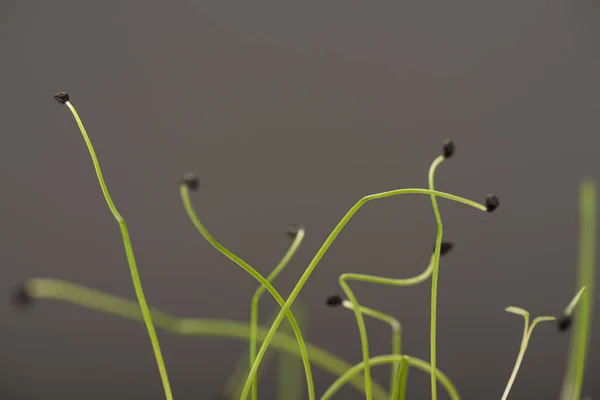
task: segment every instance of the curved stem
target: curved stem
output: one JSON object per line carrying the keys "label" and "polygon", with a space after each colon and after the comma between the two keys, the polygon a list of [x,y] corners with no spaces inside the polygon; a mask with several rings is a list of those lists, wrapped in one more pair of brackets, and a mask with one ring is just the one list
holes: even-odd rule
{"label": "curved stem", "polygon": [[[351,273],[342,274],[339,279],[340,283],[345,292],[350,288],[345,281],[351,280],[372,283],[402,287],[415,285],[424,281],[430,277],[433,269],[433,255],[426,269],[420,274],[412,278],[400,279],[389,278],[363,274]],[[392,388],[391,392],[394,400],[397,400],[399,377],[397,374],[398,364],[394,364],[392,374]],[[362,345],[363,355],[363,361],[368,360],[368,340],[366,340],[366,334],[365,332],[364,341],[361,333],[361,343],[366,342],[366,346]],[[361,313],[366,309],[358,304],[359,303],[354,304],[350,301],[355,312],[358,325],[358,317],[362,318]],[[344,284],[347,289],[342,286],[342,281]],[[359,326],[359,332],[361,331],[360,324]],[[367,366],[364,370],[368,370]],[[365,373],[365,378],[367,375],[366,371]],[[397,354],[400,354],[399,349]],[[366,365],[369,366],[367,361]]]}
{"label": "curved stem", "polygon": [[348,284],[344,280],[344,275],[341,275],[339,279],[339,284],[340,286],[351,303],[354,311],[360,335],[362,355],[363,355],[364,373],[366,397],[367,400],[372,400],[371,385],[371,379],[369,361],[369,356],[368,341],[365,323],[361,312],[361,308],[353,292]]}
{"label": "curved stem", "polygon": [[[430,374],[432,373],[432,368],[430,364],[422,360],[409,356],[387,355],[383,356],[374,357],[369,360],[371,365],[374,366],[392,363],[400,361],[401,362]],[[360,362],[348,370],[332,384],[321,398],[321,400],[328,400],[346,383],[363,369],[364,369],[364,362]],[[452,400],[461,400],[456,388],[445,374],[438,370],[436,373],[437,378],[444,387]]]}
{"label": "curved stem", "polygon": [[433,269],[433,256],[432,254],[429,264],[423,272],[415,277],[398,279],[394,278],[383,277],[372,275],[353,273],[344,273],[343,275],[345,280],[351,280],[384,285],[402,287],[412,286],[424,282],[431,276]]}
{"label": "curved stem", "polygon": [[[231,252],[215,239],[208,231],[201,222],[194,209],[189,196],[189,189],[183,182],[180,186],[180,193],[184,206],[189,218],[200,233],[207,241],[228,258],[237,264],[256,279],[273,296],[280,306],[284,306],[284,300],[274,287],[259,273],[242,259]],[[310,364],[307,353],[306,345],[298,324],[292,312],[288,308],[284,314],[277,314],[287,316],[298,342],[304,365],[309,396],[309,400],[315,400],[314,386]],[[249,389],[245,384],[241,397],[242,400],[247,398]],[[252,382],[255,378],[256,370],[253,371],[255,372],[248,376],[247,384]],[[263,351],[261,358],[265,355]],[[281,322],[280,320],[278,326]]]}
{"label": "curved stem", "polygon": [[[360,305],[359,308],[361,313],[370,317],[386,323],[390,326],[392,333],[391,355],[401,355],[401,324],[395,317],[373,309]],[[401,362],[393,363],[390,381],[390,391],[392,400],[397,400],[398,398],[399,370]],[[345,300],[342,304],[346,309],[353,310],[355,306],[349,301]]]}
{"label": "curved stem", "polygon": [[[327,251],[341,231],[357,211],[366,203],[370,201],[398,195],[409,194],[434,195],[455,201],[475,208],[485,212],[487,209],[484,205],[461,197],[438,191],[423,189],[414,189],[401,189],[369,195],[364,197],[355,204],[346,214],[330,234],[319,250],[316,254],[292,291],[272,325],[258,353],[253,366],[249,374],[242,393],[243,395],[247,395],[250,389],[251,383],[263,357],[270,343],[286,313],[323,256]],[[440,246],[436,246],[438,251]]]}
{"label": "curved stem", "polygon": [[69,101],[65,102],[72,113],[74,117],[89,151],[103,195],[111,212],[118,223],[120,228],[124,247],[135,291],[150,339],[164,390],[167,400],[172,400],[172,393],[169,380],[158,339],[148,307],[142,287],[141,281],[137,267],[127,226],[125,221],[118,211],[109,193],[96,155],[92,143],[74,106]]}
{"label": "curved stem", "polygon": [[[251,306],[250,329],[249,356],[250,368],[255,360],[257,350],[256,329],[258,322],[258,305],[261,297],[265,290],[265,287],[261,285],[257,289],[252,297]],[[299,229],[292,244],[284,256],[272,272],[266,279],[268,282],[272,282],[287,265],[293,257],[301,244],[305,234],[305,229]],[[255,376],[252,388],[252,399],[257,400],[258,396],[257,380]]]}
{"label": "curved stem", "polygon": [[[431,304],[430,327],[430,356],[432,368],[431,381],[432,400],[437,400],[437,381],[436,377],[437,353],[436,349],[437,345],[437,298],[439,274],[439,269],[440,251],[443,234],[443,227],[441,217],[435,196],[431,195],[431,201],[437,225],[437,233],[436,242],[433,260],[433,267],[431,285]],[[434,177],[436,168],[444,161],[445,156],[440,156],[435,159],[430,168],[428,177],[430,190],[434,190]]]}
{"label": "curved stem", "polygon": [[[34,299],[51,299],[65,302],[82,307],[130,319],[138,322],[143,320],[139,305],[135,302],[118,296],[108,294],[63,280],[44,278],[35,278],[27,281],[25,287],[28,294]],[[219,319],[179,318],[171,314],[151,308],[152,317],[157,327],[173,334],[191,336],[210,336],[235,339],[249,339],[249,325],[245,323]],[[314,365],[336,376],[340,376],[352,366],[332,353],[311,344],[307,344],[308,356]],[[300,351],[296,339],[286,334],[278,332],[272,337],[272,344],[274,348],[301,357]],[[388,394],[384,388],[374,382],[372,386],[374,397],[378,400],[388,400]],[[364,382],[362,378],[358,377],[351,380],[350,384],[359,391],[364,393]],[[267,334],[267,329],[263,327],[257,327],[257,339],[263,342]]]}

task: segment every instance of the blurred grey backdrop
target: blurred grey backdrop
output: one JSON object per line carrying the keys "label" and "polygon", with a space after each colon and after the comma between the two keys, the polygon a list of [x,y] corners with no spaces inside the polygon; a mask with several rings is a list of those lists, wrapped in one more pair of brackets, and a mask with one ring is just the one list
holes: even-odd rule
{"label": "blurred grey backdrop", "polygon": [[[597,1],[513,0],[398,1],[394,2],[318,1],[32,1],[4,0],[0,6],[1,87],[0,150],[2,245],[1,290],[7,297],[16,283],[31,277],[57,277],[135,299],[117,225],[102,198],[88,153],[70,113],[51,98],[56,91],[68,91],[93,140],[113,198],[128,223],[147,298],[152,305],[182,316],[217,317],[248,321],[251,296],[258,283],[202,240],[186,217],[176,183],[186,171],[197,173],[203,188],[193,196],[197,210],[214,236],[266,275],[290,244],[283,232],[290,223],[302,222],[308,234],[297,256],[275,284],[285,298],[326,236],[353,203],[366,194],[404,187],[425,187],[428,168],[447,136],[456,140],[456,156],[440,168],[436,188],[481,201],[492,191],[502,200],[497,213],[487,214],[440,199],[446,238],[456,242],[455,251],[443,260],[440,277],[438,339],[438,366],[451,377],[465,399],[499,399],[511,371],[522,334],[522,319],[503,311],[508,304],[525,307],[535,315],[559,314],[575,291],[579,181],[586,173],[599,178],[600,6]],[[140,324],[54,301],[43,301],[27,312],[13,309],[8,300],[0,303],[0,399],[162,399],[162,389],[145,328]],[[342,272],[363,272],[396,277],[414,276],[426,266],[435,237],[435,220],[427,196],[401,196],[367,204],[343,231],[298,297],[310,314],[305,338],[354,364],[362,358],[353,313],[324,306],[325,297],[338,292],[337,279]],[[214,338],[182,338],[161,332],[160,337],[176,399],[216,399],[246,346],[245,342]],[[512,393],[511,399],[557,399],[570,339],[548,324],[537,327]],[[405,289],[354,283],[358,298],[366,305],[396,315],[403,322],[405,352],[429,360],[429,283]],[[598,398],[600,317],[596,319],[583,391]],[[389,353],[389,328],[368,320],[372,354]],[[429,399],[429,377],[415,370],[409,376],[409,399]],[[275,370],[270,363],[260,382],[261,399],[275,398]],[[335,380],[331,374],[314,369],[318,394]],[[276,310],[275,302],[265,295],[261,308],[263,322]],[[337,397],[350,400],[363,398],[348,386]],[[388,369],[378,367],[374,376],[387,386]]]}

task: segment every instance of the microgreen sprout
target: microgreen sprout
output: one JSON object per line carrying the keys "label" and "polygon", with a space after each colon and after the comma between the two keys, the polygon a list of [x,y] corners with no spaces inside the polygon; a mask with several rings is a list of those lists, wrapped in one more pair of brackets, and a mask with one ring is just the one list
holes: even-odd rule
{"label": "microgreen sprout", "polygon": [[[502,400],[506,400],[512,387],[523,359],[531,337],[532,332],[536,325],[542,322],[554,321],[558,320],[553,316],[545,316],[535,317],[530,326],[530,316],[529,312],[522,308],[514,306],[510,306],[505,309],[506,312],[522,316],[524,319],[524,331],[519,351],[516,362],[502,397]],[[582,294],[586,291],[586,287],[582,287],[569,304],[565,310],[564,315],[567,319],[558,319],[559,330],[563,330],[567,329],[570,322],[570,317],[574,309],[578,304]]]}
{"label": "microgreen sprout", "polygon": [[119,225],[127,259],[135,291],[144,317],[144,321],[149,335],[164,389],[166,400],[172,400],[173,397],[167,372],[158,340],[142,287],[141,281],[137,267],[127,226],[125,220],[118,211],[108,191],[94,148],[81,120],[75,108],[70,101],[69,95],[65,92],[59,92],[54,95],[55,100],[63,105],[67,105],[71,112],[78,126],[89,151],[97,176],[102,192],[110,210]]}
{"label": "microgreen sprout", "polygon": [[[443,198],[489,213],[498,209],[500,203],[496,194],[488,194],[482,204],[456,195],[436,190],[434,186],[435,172],[442,163],[454,156],[457,147],[449,138],[443,144],[441,154],[434,159],[429,169],[427,188],[396,189],[364,196],[353,205],[341,219],[318,250],[285,300],[272,284],[292,260],[307,233],[301,224],[294,224],[284,232],[293,240],[282,258],[266,278],[214,238],[202,223],[193,206],[190,194],[200,189],[200,180],[193,174],[185,174],[179,183],[181,200],[189,220],[207,242],[249,274],[260,284],[251,299],[249,323],[221,319],[181,318],[149,306],[145,298],[126,223],[111,198],[90,139],[76,110],[65,91],[54,94],[54,100],[70,109],[89,151],[102,193],[111,213],[118,223],[137,301],[125,299],[63,280],[47,278],[32,278],[18,285],[12,293],[12,303],[21,308],[32,307],[37,299],[52,299],[144,323],[149,336],[166,399],[172,400],[173,396],[155,327],[177,335],[190,336],[208,336],[248,341],[247,353],[242,357],[222,393],[223,397],[258,400],[258,376],[261,366],[274,351],[280,352],[278,395],[280,400],[299,400],[302,395],[302,373],[305,377],[309,400],[316,400],[311,365],[334,375],[336,379],[322,396],[320,400],[329,400],[346,384],[351,385],[369,400],[405,400],[409,369],[418,369],[430,375],[431,399],[437,400],[437,384],[441,385],[452,400],[461,400],[456,387],[446,375],[437,368],[437,304],[440,258],[453,250],[455,244],[444,239],[443,226],[437,200]],[[331,307],[343,307],[353,312],[360,336],[362,361],[353,365],[317,346],[305,342],[301,329],[305,327],[306,319],[296,299],[311,275],[342,230],[363,205],[371,201],[406,194],[429,195],[437,226],[436,237],[429,263],[423,272],[411,278],[394,278],[347,272],[340,275],[338,281],[344,295],[332,295],[324,302]],[[531,320],[528,310],[510,305],[504,311],[524,317],[524,329],[516,361],[501,399],[507,399],[516,378],[535,327],[542,322],[554,321],[559,332],[572,331],[569,359],[561,391],[561,400],[580,400],[593,311],[594,275],[596,228],[596,185],[587,177],[580,186],[580,216],[579,259],[575,295],[560,316],[541,316]],[[399,287],[414,286],[431,278],[430,325],[430,362],[406,354],[402,347],[402,327],[396,317],[365,306],[359,303],[348,282],[355,281]],[[364,315],[390,325],[392,339],[390,354],[371,357]],[[280,305],[269,326],[259,325],[259,301],[266,290]],[[371,367],[390,364],[391,374],[390,386],[388,391],[371,378]],[[279,329],[285,317],[288,323]]]}

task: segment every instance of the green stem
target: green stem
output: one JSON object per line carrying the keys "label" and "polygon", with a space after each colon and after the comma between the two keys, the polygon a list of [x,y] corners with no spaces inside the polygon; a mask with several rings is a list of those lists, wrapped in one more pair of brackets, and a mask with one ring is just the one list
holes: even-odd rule
{"label": "green stem", "polygon": [[74,106],[68,100],[65,104],[69,107],[74,117],[89,151],[97,176],[102,192],[110,210],[120,227],[124,247],[134,288],[150,339],[159,371],[163,387],[167,400],[172,400],[173,397],[167,372],[158,340],[142,287],[141,281],[137,267],[128,230],[124,219],[118,211],[109,193],[96,155],[90,139],[78,114]]}
{"label": "green stem", "polygon": [[349,286],[344,280],[343,274],[339,279],[339,284],[347,297],[352,304],[356,319],[359,331],[363,358],[366,399],[371,400],[372,399],[371,384],[371,376],[370,372],[369,359],[368,341],[365,323],[362,315],[360,306],[353,292]]}
{"label": "green stem", "polygon": [[595,273],[596,220],[596,184],[592,178],[583,178],[579,192],[579,244],[577,278],[577,288],[587,287],[586,293],[577,312],[571,336],[567,368],[561,390],[561,400],[579,400],[581,393],[587,352],[589,345],[593,316]]}
{"label": "green stem", "polygon": [[[139,305],[133,301],[58,279],[42,278],[35,278],[27,281],[25,285],[28,294],[35,299],[51,299],[65,302],[82,307],[130,319],[138,322],[143,320]],[[156,309],[151,309],[152,317],[157,327],[173,334],[191,336],[209,336],[236,339],[249,339],[249,324],[220,319],[180,318]],[[314,365],[336,376],[340,376],[351,368],[350,364],[329,352],[314,345],[308,343],[307,348],[309,358]],[[277,332],[272,339],[273,348],[301,357],[297,341],[286,333]],[[388,400],[388,394],[386,390],[374,382],[372,388],[376,400]],[[364,381],[360,376],[349,381],[351,385],[363,394],[365,390]],[[257,336],[258,341],[264,341],[267,335],[267,329],[263,327],[258,327]]]}
{"label": "green stem", "polygon": [[[431,283],[431,305],[430,328],[430,356],[432,369],[431,380],[431,384],[432,400],[437,400],[437,381],[436,377],[437,353],[436,349],[437,345],[437,298],[439,274],[439,269],[440,251],[443,234],[443,227],[437,201],[434,195],[431,195],[431,201],[437,225],[437,232],[435,249],[433,263],[433,269]],[[429,189],[434,191],[434,176],[436,168],[444,161],[445,156],[439,156],[432,164],[429,171]]]}
{"label": "green stem", "polygon": [[[182,183],[180,186],[180,193],[184,206],[189,218],[200,233],[210,244],[235,263],[251,275],[273,296],[280,306],[284,307],[284,300],[274,287],[259,273],[246,262],[226,248],[214,238],[212,236],[200,221],[192,205],[189,195],[189,190],[186,184]],[[309,400],[315,400],[314,384],[310,364],[307,353],[306,345],[297,322],[292,312],[287,308],[284,313],[277,314],[282,317],[277,324],[278,328],[284,315],[287,316],[298,342],[300,349],[304,365],[309,396]],[[250,385],[254,380],[258,368],[250,370],[253,372],[248,377],[241,396],[241,400],[247,399],[249,393]],[[260,355],[261,360],[265,352]],[[255,361],[254,365],[258,367]]]}
{"label": "green stem", "polygon": [[424,282],[431,276],[433,269],[433,256],[432,254],[429,264],[423,272],[417,276],[409,278],[398,279],[371,275],[352,273],[343,273],[344,280],[350,280],[371,283],[400,287],[406,287],[415,285]]}
{"label": "green stem", "polygon": [[[346,280],[354,280],[366,282],[372,282],[369,278],[381,279],[382,278],[358,274],[342,274],[339,278],[339,284],[349,300],[346,308],[354,311],[359,331],[361,342],[361,347],[365,369],[365,382],[368,394],[368,384],[367,379],[370,380],[370,373],[368,341],[365,324],[362,315],[363,313],[369,316],[380,320],[389,324],[392,330],[392,355],[400,355],[400,326],[399,321],[395,318],[383,313],[360,305]],[[393,363],[390,383],[391,387],[390,391],[392,399],[396,399],[398,394],[398,382],[397,378],[399,363]],[[393,280],[396,281],[408,281],[406,280]]]}
{"label": "green stem", "polygon": [[[405,362],[412,367],[419,369],[427,373],[432,374],[432,366],[426,362],[417,358],[404,355],[385,355],[371,358],[369,361],[372,366],[387,364],[397,362]],[[332,384],[321,398],[321,400],[328,400],[338,391],[351,379],[357,374],[361,372],[364,368],[364,362],[360,362],[348,370]],[[444,387],[452,400],[461,400],[456,388],[445,374],[438,370],[436,374],[437,378]]]}
{"label": "green stem", "polygon": [[[408,376],[409,368],[408,364],[404,363],[400,365],[399,377],[398,382],[399,380],[400,391],[399,400],[406,400],[407,380]],[[396,400],[397,398],[392,399]],[[438,378],[439,380],[439,375]]]}
{"label": "green stem", "polygon": [[[258,307],[260,299],[266,288],[262,285],[257,288],[252,298],[251,305],[251,315],[250,320],[251,334],[249,346],[249,357],[250,369],[254,361],[257,350],[256,329],[258,322]],[[268,282],[272,282],[287,265],[296,253],[305,235],[305,230],[299,228],[292,244],[284,256],[272,272],[266,279]],[[257,378],[255,377],[252,388],[252,399],[257,400],[258,398]]]}
{"label": "green stem", "polygon": [[[283,318],[290,308],[295,299],[314,270],[337,236],[352,217],[363,205],[369,201],[404,194],[410,194],[433,195],[456,201],[465,204],[483,211],[487,211],[486,207],[479,203],[447,193],[431,190],[410,188],[412,189],[399,189],[366,196],[359,200],[346,214],[330,234],[310,263],[292,291],[272,325],[260,349],[244,386],[243,395],[247,396],[252,382],[264,355]],[[437,248],[439,254],[439,242]]]}
{"label": "green stem", "polygon": [[[373,309],[360,305],[359,308],[361,313],[370,317],[376,319],[389,325],[391,329],[392,333],[391,355],[401,355],[401,326],[399,322],[395,317]],[[390,382],[390,391],[392,400],[397,400],[399,391],[398,388],[399,381],[398,380],[398,371],[401,363],[397,362],[398,363],[393,363]],[[349,301],[344,301],[343,306],[350,310],[354,310],[354,305]]]}
{"label": "green stem", "polygon": [[508,307],[507,311],[523,316],[524,320],[524,331],[518,355],[510,377],[505,389],[501,400],[506,400],[513,385],[521,365],[533,330],[537,324],[541,322],[554,321],[556,318],[552,316],[544,316],[535,318],[529,327],[529,313],[525,310],[514,307]]}
{"label": "green stem", "polygon": [[[346,294],[351,291],[346,281],[356,281],[395,286],[402,287],[415,285],[424,281],[430,277],[433,269],[433,255],[429,264],[425,271],[415,277],[404,279],[396,279],[363,274],[349,273],[342,274],[339,278],[340,285]],[[359,321],[359,315],[362,320],[361,313],[365,313],[365,310],[370,310],[373,317],[380,312],[360,306],[358,303],[354,304],[350,299],[350,303],[355,313],[360,332],[365,331],[364,324],[362,330]],[[391,392],[396,400],[398,391],[398,377],[397,372],[398,364],[394,364],[392,374],[392,388]],[[368,350],[368,340],[365,332],[364,337],[361,332],[361,343],[367,343],[361,346],[363,353],[363,361],[367,360]],[[389,317],[393,319],[392,328],[395,342],[395,330],[396,323],[399,328],[399,323],[395,318]],[[398,339],[400,333],[398,328]],[[382,318],[384,314],[380,313]],[[400,354],[399,348],[397,354]],[[396,354],[393,350],[392,354]]]}
{"label": "green stem", "polygon": [[[228,379],[221,395],[220,399],[227,399],[232,400],[236,397],[238,400],[249,368],[249,354],[247,350],[236,364],[232,373]],[[267,365],[272,355],[272,351],[268,351],[264,359],[264,363]],[[260,368],[257,374],[257,379],[260,379],[261,374],[264,370],[264,368]],[[297,308],[300,305],[297,303],[293,305]],[[297,315],[297,309],[292,311]],[[274,320],[275,314],[272,319]],[[300,319],[298,322],[301,323]]]}
{"label": "green stem", "polygon": [[[277,390],[277,400],[302,400],[303,396],[303,383],[302,385],[303,374],[301,361],[297,357],[285,352],[281,352],[278,356],[278,369],[277,373],[278,377]],[[302,329],[306,329],[306,316],[296,308],[295,313]],[[283,332],[288,333],[289,329],[289,323],[284,326]]]}
{"label": "green stem", "polygon": [[[578,292],[567,306],[565,309],[564,313],[565,315],[570,316],[574,311],[574,310],[579,304],[583,295],[587,293],[587,287],[583,286],[585,287],[580,288]],[[584,300],[583,299],[582,304],[586,301]]]}
{"label": "green stem", "polygon": [[[390,391],[391,393],[390,398],[393,400],[397,400],[400,390],[400,386],[401,382],[398,378],[400,370],[400,364],[402,363],[398,362],[393,364],[391,375],[391,387]],[[398,323],[397,329],[393,328],[392,333],[392,355],[401,355],[401,337],[400,326]]]}
{"label": "green stem", "polygon": [[[433,270],[433,254],[426,269],[420,274],[412,278],[398,279],[361,274],[351,273],[346,273],[340,276],[340,280],[347,281],[351,280],[356,281],[371,283],[386,285],[401,287],[412,286],[423,282],[429,278]],[[399,368],[399,364],[394,364],[392,372],[392,387],[391,392],[393,400],[397,400],[399,388],[402,387],[399,378],[397,369]],[[360,306],[358,311],[365,313],[365,307]],[[396,322],[392,325],[392,329],[394,329],[395,324],[399,324],[395,318],[390,317]],[[393,351],[392,354],[400,354],[400,349],[398,349],[397,353]],[[380,312],[372,310],[375,314]],[[398,341],[400,333],[398,329]],[[393,333],[394,337],[397,334]]]}
{"label": "green stem", "polygon": [[[426,269],[419,275],[411,278],[401,279],[388,278],[370,275],[351,273],[342,274],[339,279],[345,282],[346,287],[348,287],[346,281],[351,281],[349,280],[378,284],[402,287],[415,285],[425,281],[430,277],[433,270],[433,255]],[[397,399],[399,388],[398,364],[394,364],[392,372],[392,387],[391,392],[394,400]],[[364,313],[365,307],[360,306],[357,314]],[[391,352],[394,354],[400,354],[399,348],[397,352]],[[399,324],[397,320],[393,318],[395,322]],[[394,329],[394,325],[392,325],[392,329]],[[373,310],[373,312],[378,313],[378,312]]]}
{"label": "green stem", "polygon": [[502,397],[502,400],[506,400],[514,382],[519,369],[523,359],[527,345],[528,339],[528,320],[526,320],[525,325],[524,331],[517,358],[512,372]]}

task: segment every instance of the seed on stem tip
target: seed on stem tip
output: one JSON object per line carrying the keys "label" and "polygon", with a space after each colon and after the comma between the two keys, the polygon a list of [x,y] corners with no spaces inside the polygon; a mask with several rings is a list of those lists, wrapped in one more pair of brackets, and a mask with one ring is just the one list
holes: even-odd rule
{"label": "seed on stem tip", "polygon": [[20,283],[22,284],[17,285],[12,294],[12,299],[14,304],[19,307],[25,307],[30,306],[33,301],[33,299],[27,291],[25,283]]}
{"label": "seed on stem tip", "polygon": [[190,173],[186,173],[180,182],[181,184],[185,184],[190,190],[194,191],[200,186],[200,182],[198,178],[194,175]]}
{"label": "seed on stem tip", "polygon": [[557,320],[557,327],[560,332],[564,332],[568,330],[571,327],[573,320],[572,316],[565,316],[567,315],[563,316]]}
{"label": "seed on stem tip", "polygon": [[64,105],[68,100],[69,102],[69,94],[65,92],[58,92],[53,95],[54,99],[61,104],[63,104]]}
{"label": "seed on stem tip", "polygon": [[299,231],[303,228],[301,224],[294,223],[287,228],[285,232],[287,235],[293,239],[295,239]]}
{"label": "seed on stem tip", "polygon": [[455,151],[455,147],[454,142],[450,139],[446,139],[443,146],[443,155],[445,159],[451,158]]}
{"label": "seed on stem tip", "polygon": [[326,304],[330,307],[336,307],[342,304],[343,303],[343,299],[341,296],[337,295],[331,295],[333,296],[328,297],[326,301]]}
{"label": "seed on stem tip", "polygon": [[[454,245],[452,242],[448,241],[442,241],[440,248],[440,255],[443,256],[448,253],[453,249]],[[435,252],[435,245],[434,243],[433,252]]]}
{"label": "seed on stem tip", "polygon": [[499,205],[499,201],[498,197],[494,194],[489,194],[486,198],[485,203],[485,207],[486,205],[487,212],[492,212],[496,209],[497,209]]}

